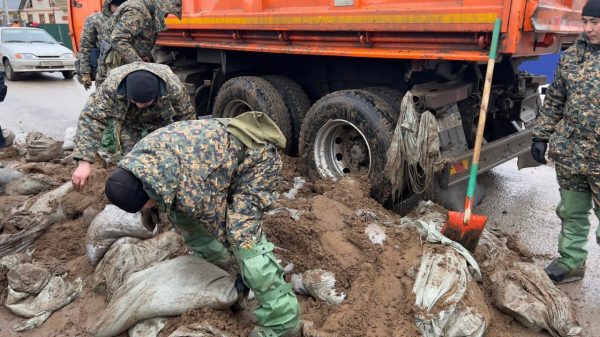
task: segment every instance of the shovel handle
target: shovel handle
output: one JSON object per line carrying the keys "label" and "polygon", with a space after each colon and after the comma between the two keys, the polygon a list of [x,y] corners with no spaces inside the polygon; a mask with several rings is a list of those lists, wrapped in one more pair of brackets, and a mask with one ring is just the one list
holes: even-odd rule
{"label": "shovel handle", "polygon": [[487,66],[481,105],[480,106],[480,110],[475,142],[474,147],[467,192],[465,204],[464,223],[469,223],[472,207],[472,201],[474,194],[482,144],[484,131],[485,127],[489,100],[494,70],[501,25],[501,19],[497,18],[495,21],[490,50]]}

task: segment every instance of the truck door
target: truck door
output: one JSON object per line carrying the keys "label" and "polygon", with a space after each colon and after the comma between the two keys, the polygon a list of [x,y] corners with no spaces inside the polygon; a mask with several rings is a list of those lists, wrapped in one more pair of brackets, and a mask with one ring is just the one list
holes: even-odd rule
{"label": "truck door", "polygon": [[68,20],[70,35],[72,42],[73,50],[79,53],[79,44],[81,33],[86,17],[94,12],[98,12],[101,10],[102,0],[69,0],[68,13]]}

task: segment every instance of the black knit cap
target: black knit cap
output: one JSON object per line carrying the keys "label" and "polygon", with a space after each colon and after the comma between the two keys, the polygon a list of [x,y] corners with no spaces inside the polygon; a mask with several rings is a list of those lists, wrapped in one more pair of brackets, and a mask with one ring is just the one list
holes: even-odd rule
{"label": "black knit cap", "polygon": [[582,11],[582,16],[599,17],[600,17],[600,0],[589,0],[583,8]]}
{"label": "black knit cap", "polygon": [[138,103],[146,103],[151,101],[156,98],[159,90],[159,85],[158,78],[151,72],[144,70],[139,70],[129,74],[126,79],[127,96],[131,100]]}
{"label": "black knit cap", "polygon": [[127,0],[111,0],[110,3],[112,5],[120,6],[122,4]]}
{"label": "black knit cap", "polygon": [[116,206],[130,213],[135,213],[142,209],[142,208],[149,199],[148,195],[144,190],[142,181],[129,171],[122,168],[117,168],[112,172],[105,185],[105,193],[109,201]]}

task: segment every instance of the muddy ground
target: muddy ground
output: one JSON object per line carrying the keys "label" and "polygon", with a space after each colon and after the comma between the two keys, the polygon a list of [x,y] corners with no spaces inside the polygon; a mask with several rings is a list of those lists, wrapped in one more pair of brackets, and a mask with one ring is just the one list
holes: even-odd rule
{"label": "muddy ground", "polygon": [[[299,294],[303,319],[312,321],[319,330],[347,337],[414,337],[420,334],[414,322],[414,296],[412,289],[424,244],[415,229],[386,227],[387,238],[383,246],[372,244],[365,234],[365,227],[375,221],[356,214],[360,208],[375,213],[379,222],[398,223],[401,217],[385,209],[367,195],[368,183],[349,178],[335,184],[327,181],[308,181],[293,200],[281,198],[278,205],[302,211],[298,222],[285,213],[266,216],[264,227],[267,237],[278,246],[275,251],[282,260],[282,264],[294,263],[294,273],[317,268],[334,271],[337,281],[336,288],[348,295],[341,305],[331,305]],[[107,305],[105,295],[91,290],[94,267],[89,262],[85,252],[86,232],[92,217],[81,215],[85,208],[101,211],[106,203],[103,190],[107,169],[97,167],[95,178],[83,193],[72,192],[61,201],[74,218],[55,224],[34,242],[32,259],[57,274],[68,273],[68,279],[83,278],[85,283],[81,296],[53,315],[39,328],[23,333],[12,332],[11,327],[23,320],[9,312],[4,306],[0,306],[0,336],[63,337],[87,336],[86,329],[99,318]],[[206,321],[223,330],[237,336],[247,336],[253,324],[249,313],[232,314],[229,310],[194,309],[181,316],[169,318],[167,325],[159,336],[166,337],[180,325]],[[484,282],[481,286],[486,302],[477,304],[488,307],[491,315],[491,323],[486,336],[491,337],[519,336],[523,337],[550,336],[543,333],[529,331],[509,316],[498,311],[491,303],[491,289],[486,276],[490,271],[484,270]],[[69,181],[73,166],[56,163],[23,164],[18,157],[3,158],[1,163],[25,172],[35,172],[47,175],[59,183]],[[285,158],[283,193],[293,187],[293,178],[302,175],[301,166],[295,158]],[[0,196],[0,215],[8,214],[12,208],[36,196]],[[516,251],[515,258],[530,261],[532,256],[512,237],[508,237],[511,248]],[[0,299],[3,304],[7,291],[6,270],[0,273]],[[4,226],[5,234],[17,229]],[[171,226],[164,224],[160,231],[166,231]]]}

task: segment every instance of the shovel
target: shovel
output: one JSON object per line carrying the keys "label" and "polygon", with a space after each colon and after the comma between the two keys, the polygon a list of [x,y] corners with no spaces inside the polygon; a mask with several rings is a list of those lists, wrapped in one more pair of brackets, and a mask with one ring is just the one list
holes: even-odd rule
{"label": "shovel", "polygon": [[486,73],[483,93],[475,142],[465,203],[465,208],[464,213],[459,212],[449,211],[447,220],[442,229],[442,234],[452,240],[457,242],[470,251],[473,252],[477,246],[480,237],[487,221],[487,216],[472,214],[473,199],[477,175],[481,149],[491,88],[501,24],[501,19],[497,18],[495,22]]}

